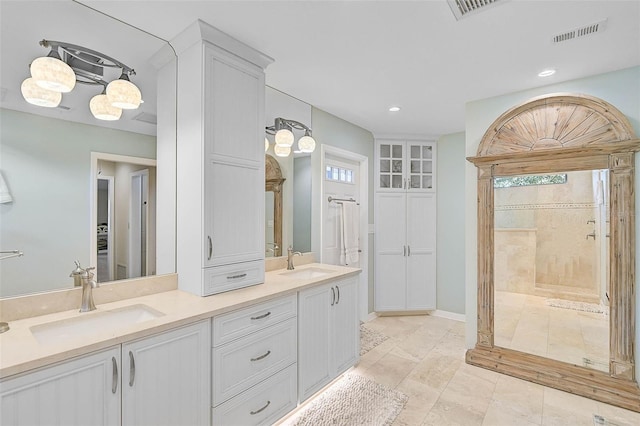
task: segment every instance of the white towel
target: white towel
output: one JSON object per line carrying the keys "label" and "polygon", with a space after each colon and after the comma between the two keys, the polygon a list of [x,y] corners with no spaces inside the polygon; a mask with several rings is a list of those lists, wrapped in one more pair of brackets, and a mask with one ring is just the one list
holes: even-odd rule
{"label": "white towel", "polygon": [[13,201],[13,199],[10,192],[8,187],[2,175],[2,173],[0,173],[0,203],[9,203]]}
{"label": "white towel", "polygon": [[354,202],[342,202],[342,209],[341,232],[342,247],[340,255],[341,264],[346,265],[356,264],[359,260],[359,206]]}

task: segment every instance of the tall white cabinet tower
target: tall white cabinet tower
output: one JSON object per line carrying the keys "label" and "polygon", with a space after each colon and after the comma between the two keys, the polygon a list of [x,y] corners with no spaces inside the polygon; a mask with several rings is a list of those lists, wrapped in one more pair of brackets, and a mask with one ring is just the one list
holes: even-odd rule
{"label": "tall white cabinet tower", "polygon": [[265,68],[272,59],[201,21],[197,21],[172,41],[178,55],[177,88],[177,268],[180,289],[204,296],[264,282],[264,124]]}
{"label": "tall white cabinet tower", "polygon": [[436,181],[435,176],[436,146],[435,142],[380,139],[376,141],[375,172],[376,185],[375,204],[375,270],[374,307],[376,312],[393,312],[434,310],[436,306]]}

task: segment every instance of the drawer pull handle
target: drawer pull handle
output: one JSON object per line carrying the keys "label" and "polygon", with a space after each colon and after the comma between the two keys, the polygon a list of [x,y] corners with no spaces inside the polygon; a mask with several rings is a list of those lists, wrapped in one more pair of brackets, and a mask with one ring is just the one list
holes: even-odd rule
{"label": "drawer pull handle", "polygon": [[255,317],[251,317],[251,320],[257,320],[265,318],[271,315],[271,313],[270,311],[266,313]]}
{"label": "drawer pull handle", "polygon": [[236,275],[228,276],[227,277],[228,280],[232,279],[236,279],[245,277],[247,274],[248,273],[244,273]]}
{"label": "drawer pull handle", "polygon": [[260,356],[255,358],[251,358],[252,363],[253,362],[261,360],[265,358],[271,354],[271,352],[269,349],[266,353]]}
{"label": "drawer pull handle", "polygon": [[261,408],[255,411],[251,411],[250,413],[251,415],[255,415],[263,411],[270,405],[270,401],[266,401],[268,402]]}
{"label": "drawer pull handle", "polygon": [[118,368],[117,361],[115,357],[112,357],[112,366],[113,370],[112,385],[112,392],[114,395],[117,391],[119,375],[118,372]]}

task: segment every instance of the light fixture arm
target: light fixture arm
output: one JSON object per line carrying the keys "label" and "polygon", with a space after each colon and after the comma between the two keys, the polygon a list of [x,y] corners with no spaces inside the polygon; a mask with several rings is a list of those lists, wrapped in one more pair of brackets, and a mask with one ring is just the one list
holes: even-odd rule
{"label": "light fixture arm", "polygon": [[61,49],[71,56],[90,65],[95,65],[95,64],[83,58],[74,51],[84,52],[107,61],[100,63],[100,66],[104,68],[121,68],[124,73],[131,75],[137,75],[134,69],[115,59],[102,53],[96,51],[85,47],[69,43],[43,39],[38,43],[43,47],[57,50],[59,48]]}
{"label": "light fixture arm", "polygon": [[274,125],[266,127],[265,129],[268,134],[274,135],[278,130],[285,129],[291,130],[292,128],[305,131],[305,135],[310,136],[312,135],[312,129],[299,121],[277,117],[274,121]]}

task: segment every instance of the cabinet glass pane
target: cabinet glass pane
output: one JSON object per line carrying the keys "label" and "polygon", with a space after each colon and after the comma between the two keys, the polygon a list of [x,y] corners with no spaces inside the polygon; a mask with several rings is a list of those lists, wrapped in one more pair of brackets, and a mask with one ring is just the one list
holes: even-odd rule
{"label": "cabinet glass pane", "polygon": [[390,160],[386,159],[388,160],[380,160],[380,172],[390,172]]}
{"label": "cabinet glass pane", "polygon": [[413,188],[420,188],[421,180],[421,179],[420,175],[411,175],[410,182],[410,187]]}
{"label": "cabinet glass pane", "polygon": [[392,178],[392,188],[402,188],[402,180],[403,180],[401,175],[393,175]]}
{"label": "cabinet glass pane", "polygon": [[422,177],[423,185],[423,189],[433,189],[432,176],[424,176]]}
{"label": "cabinet glass pane", "polygon": [[402,160],[392,160],[392,171],[395,173],[402,173],[403,169],[402,164]]}
{"label": "cabinet glass pane", "polygon": [[423,153],[422,158],[425,159],[431,159],[432,157],[432,147],[430,146],[424,146],[423,149]]}
{"label": "cabinet glass pane", "polygon": [[425,173],[432,173],[432,162],[430,161],[423,161],[423,165],[422,172]]}
{"label": "cabinet glass pane", "polygon": [[390,145],[382,144],[384,145],[380,145],[380,157],[383,158],[388,158],[391,156],[390,153]]}
{"label": "cabinet glass pane", "polygon": [[412,145],[410,149],[410,154],[412,159],[420,159],[420,146]]}
{"label": "cabinet glass pane", "polygon": [[392,158],[401,158],[403,157],[402,146],[403,145],[393,145],[392,150]]}
{"label": "cabinet glass pane", "polygon": [[412,173],[420,173],[420,161],[418,160],[411,160],[410,164],[411,172]]}
{"label": "cabinet glass pane", "polygon": [[390,186],[390,175],[380,175],[380,188],[389,188]]}

